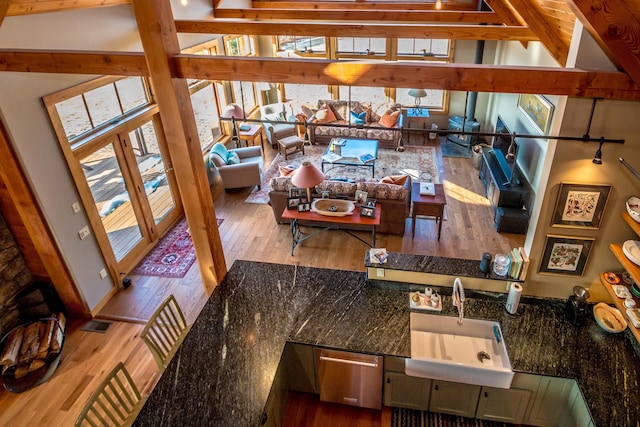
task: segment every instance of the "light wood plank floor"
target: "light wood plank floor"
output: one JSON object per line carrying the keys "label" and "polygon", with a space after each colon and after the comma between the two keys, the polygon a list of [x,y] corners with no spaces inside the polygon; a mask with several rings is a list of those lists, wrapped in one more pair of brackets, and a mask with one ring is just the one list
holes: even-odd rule
{"label": "light wood plank floor", "polygon": [[[183,279],[172,279],[132,276],[133,286],[117,294],[99,315],[103,318],[128,320],[126,322],[116,321],[105,334],[80,331],[81,324],[71,324],[63,352],[63,361],[49,382],[21,395],[0,391],[0,426],[67,426],[72,424],[89,396],[105,375],[120,361],[124,361],[138,386],[147,394],[159,377],[159,371],[150,353],[139,337],[143,324],[161,301],[170,293],[174,294],[185,313],[188,323],[192,323],[206,301],[198,269],[195,265]],[[306,241],[296,249],[294,257],[290,255],[290,234],[288,226],[275,224],[270,206],[244,203],[248,189],[225,192],[217,181],[211,188],[217,216],[225,219],[220,229],[228,268],[237,259],[363,271],[364,244],[340,232],[326,232]],[[523,244],[524,236],[496,233],[493,227],[490,209],[471,159],[445,158],[439,162],[440,176],[447,194],[447,219],[443,224],[441,241],[437,242],[437,230],[434,220],[418,219],[415,238],[411,238],[411,220],[407,219],[407,230],[404,236],[379,235],[378,245],[390,250],[441,256],[480,259],[482,252],[500,253]],[[348,425],[386,426],[364,414],[365,421]],[[324,410],[303,402],[305,410],[321,414]],[[276,155],[268,146],[264,154],[268,162]],[[352,417],[345,413],[349,408],[338,407],[339,417]]]}

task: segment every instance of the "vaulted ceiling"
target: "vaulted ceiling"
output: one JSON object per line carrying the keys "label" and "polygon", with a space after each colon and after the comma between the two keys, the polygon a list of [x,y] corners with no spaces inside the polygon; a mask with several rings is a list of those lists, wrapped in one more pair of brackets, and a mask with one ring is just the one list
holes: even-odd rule
{"label": "vaulted ceiling", "polygon": [[[631,90],[640,86],[640,8],[637,0],[483,0],[480,4],[475,0],[394,0],[306,1],[281,0],[277,1],[253,0],[250,8],[233,8],[234,0],[212,0],[212,21],[175,21],[178,32],[229,33],[256,35],[275,34],[375,37],[402,37],[449,38],[455,40],[515,40],[526,46],[531,41],[540,41],[562,67],[566,66],[570,43],[576,18],[580,20],[618,69],[627,75],[632,84]],[[133,3],[131,0],[0,0],[0,26],[4,17],[90,7],[102,7]],[[589,96],[588,91],[574,88],[573,95]],[[584,85],[591,85],[591,76],[584,76]],[[637,94],[629,98],[639,99]]]}

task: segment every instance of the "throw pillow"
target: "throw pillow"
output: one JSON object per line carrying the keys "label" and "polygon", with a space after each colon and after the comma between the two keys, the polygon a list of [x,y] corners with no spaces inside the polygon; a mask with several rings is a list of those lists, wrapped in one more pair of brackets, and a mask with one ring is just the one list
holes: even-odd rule
{"label": "throw pillow", "polygon": [[392,112],[385,112],[378,122],[381,125],[385,127],[393,127],[396,123],[398,119],[400,112],[401,111],[396,111]]}
{"label": "throw pillow", "polygon": [[409,177],[408,175],[392,175],[384,177],[380,180],[380,183],[403,185],[405,184]]}
{"label": "throw pillow", "polygon": [[230,165],[233,164],[238,164],[240,163],[240,159],[237,153],[235,152],[229,152],[229,157],[228,155],[226,163]]}
{"label": "throw pillow", "polygon": [[362,124],[362,125],[366,124],[366,116],[367,112],[366,111],[360,112],[362,113],[357,113],[353,111],[350,111],[351,122],[354,124]]}
{"label": "throw pillow", "polygon": [[228,158],[230,153],[229,152],[224,144],[219,142],[214,145],[210,151],[209,158],[209,164],[214,165],[221,162],[214,162],[215,157],[213,156],[218,156],[218,159],[220,159],[226,164],[228,164]]}
{"label": "throw pillow", "polygon": [[330,123],[336,121],[336,118],[333,112],[329,107],[325,105],[316,112],[316,116],[318,123]]}

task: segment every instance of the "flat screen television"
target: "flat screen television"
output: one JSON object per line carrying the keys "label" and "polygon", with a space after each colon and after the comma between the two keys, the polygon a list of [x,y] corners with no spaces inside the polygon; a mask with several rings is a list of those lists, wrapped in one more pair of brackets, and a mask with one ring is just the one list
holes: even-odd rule
{"label": "flat screen television", "polygon": [[506,181],[505,184],[509,184],[514,179],[513,172],[516,162],[518,150],[518,144],[517,140],[513,139],[513,156],[509,156],[509,150],[512,140],[512,134],[504,122],[502,118],[498,115],[494,133],[499,134],[504,134],[504,136],[500,135],[494,136],[494,140],[492,146],[501,169]]}

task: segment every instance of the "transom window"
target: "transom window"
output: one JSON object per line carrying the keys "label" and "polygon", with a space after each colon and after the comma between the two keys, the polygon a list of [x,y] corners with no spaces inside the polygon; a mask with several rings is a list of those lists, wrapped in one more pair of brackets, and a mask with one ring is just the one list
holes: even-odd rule
{"label": "transom window", "polygon": [[368,38],[346,37],[337,37],[337,46],[336,57],[347,57],[362,56],[362,55],[383,57],[381,58],[384,59],[386,55],[386,38]]}
{"label": "transom window", "polygon": [[326,54],[327,50],[325,37],[301,36],[277,36],[277,47],[278,51],[292,51],[299,55],[312,54]]}
{"label": "transom window", "polygon": [[398,59],[429,59],[434,58],[441,61],[451,59],[451,44],[449,39],[413,39],[399,38],[397,44],[397,53]]}

